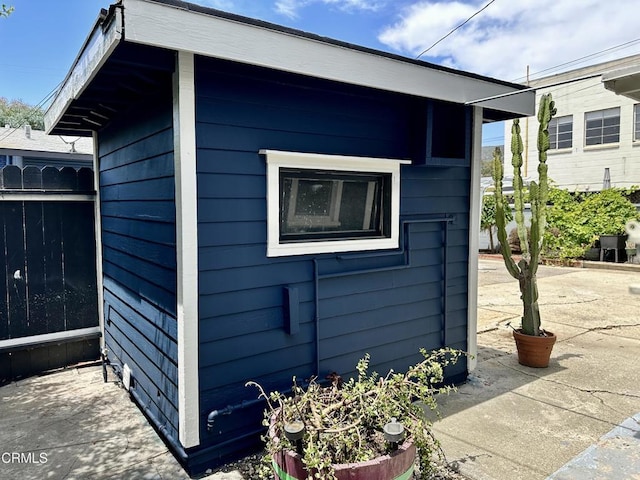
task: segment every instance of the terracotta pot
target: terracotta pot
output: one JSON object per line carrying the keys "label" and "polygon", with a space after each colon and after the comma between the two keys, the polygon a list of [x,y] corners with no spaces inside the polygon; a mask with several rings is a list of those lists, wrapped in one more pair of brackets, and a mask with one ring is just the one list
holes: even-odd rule
{"label": "terracotta pot", "polygon": [[[334,465],[335,475],[338,480],[408,480],[413,478],[414,465],[416,457],[416,448],[412,441],[408,440],[398,446],[397,450],[390,454],[381,456],[369,461],[347,464]],[[273,465],[276,480],[304,480],[308,478],[309,474],[302,461],[302,456],[289,450],[283,450],[273,457]]]}
{"label": "terracotta pot", "polygon": [[513,330],[513,336],[516,343],[518,354],[518,362],[522,365],[537,368],[543,368],[548,367],[549,361],[553,346],[556,341],[556,336],[552,332],[546,331],[547,336],[534,336],[521,333],[521,330]]}

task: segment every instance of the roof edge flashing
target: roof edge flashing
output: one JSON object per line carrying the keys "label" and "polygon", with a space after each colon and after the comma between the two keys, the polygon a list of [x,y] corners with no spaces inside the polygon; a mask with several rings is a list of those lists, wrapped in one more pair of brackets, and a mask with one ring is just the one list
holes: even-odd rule
{"label": "roof edge flashing", "polygon": [[118,3],[110,6],[108,11],[102,10],[91,32],[82,47],[71,69],[62,83],[53,101],[45,113],[45,131],[49,134],[54,133],[63,115],[73,101],[79,97],[89,84],[123,38],[124,26],[122,5]]}
{"label": "roof edge flashing", "polygon": [[[517,92],[527,87],[463,71],[456,70],[347,43],[245,17],[235,15],[177,0],[123,0],[125,7],[127,41],[178,51],[187,51],[199,55],[247,64],[339,82],[457,103],[509,92]],[[508,98],[495,102],[492,106],[514,116],[534,114],[532,110]]]}

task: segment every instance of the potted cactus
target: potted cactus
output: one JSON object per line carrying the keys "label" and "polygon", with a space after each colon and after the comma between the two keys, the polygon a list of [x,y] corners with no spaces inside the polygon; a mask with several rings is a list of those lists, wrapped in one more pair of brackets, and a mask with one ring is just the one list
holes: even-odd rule
{"label": "potted cactus", "polygon": [[508,242],[506,228],[506,208],[502,191],[503,167],[498,155],[494,155],[493,164],[493,176],[495,187],[497,236],[502,246],[501,252],[508,272],[518,281],[523,305],[522,325],[520,329],[515,329],[513,333],[518,351],[518,359],[521,364],[533,367],[548,367],[550,354],[557,337],[551,332],[542,329],[538,301],[537,272],[546,224],[546,207],[548,195],[547,154],[550,145],[548,127],[550,121],[556,112],[551,94],[544,94],[540,100],[538,115],[539,126],[537,142],[538,154],[538,182],[531,182],[529,186],[529,196],[531,208],[530,234],[528,236],[524,218],[524,185],[521,172],[523,146],[518,119],[513,120],[511,146],[514,177],[513,181],[516,225],[522,254],[520,261],[514,259]]}

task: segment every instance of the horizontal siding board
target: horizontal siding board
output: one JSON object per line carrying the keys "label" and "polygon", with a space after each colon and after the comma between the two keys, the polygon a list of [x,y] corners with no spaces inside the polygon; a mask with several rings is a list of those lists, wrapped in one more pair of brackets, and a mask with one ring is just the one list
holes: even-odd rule
{"label": "horizontal siding board", "polygon": [[335,316],[327,318],[321,318],[320,332],[322,341],[351,334],[365,332],[368,330],[391,325],[398,325],[406,321],[429,318],[435,316],[440,316],[442,306],[440,297],[436,297],[431,299],[400,306],[402,310],[399,315],[398,306],[385,306],[372,311],[362,312],[357,312],[352,314]]}
{"label": "horizontal siding board", "polygon": [[[176,370],[177,358],[177,342],[175,338],[170,336],[153,322],[134,311],[120,300],[115,297],[109,292],[105,292],[105,300],[108,304],[107,313],[108,317],[107,322],[110,326],[112,321],[120,326],[120,330],[125,333],[131,333],[126,336],[131,339],[138,338],[141,334],[144,338],[143,343],[134,342],[146,352],[154,351],[153,356],[160,356],[160,358],[151,358],[155,365],[162,369],[173,382],[177,384],[177,374]],[[131,328],[135,328],[136,332],[132,332]]]}
{"label": "horizontal siding board", "polygon": [[168,176],[173,176],[174,172],[173,147],[173,140],[172,129],[168,129],[154,135],[141,139],[130,145],[100,158],[100,185],[108,185],[141,180],[149,178]]}
{"label": "horizontal siding board", "polygon": [[[333,109],[325,111],[321,111],[316,107],[311,110],[304,108],[305,103],[292,104],[288,102],[276,104],[248,104],[245,98],[234,100],[219,98],[203,98],[200,103],[203,114],[198,118],[201,122],[218,125],[222,124],[247,127],[266,130],[277,130],[315,135],[320,134],[334,136],[343,136],[346,130],[350,136],[366,140],[377,138],[388,138],[390,134],[390,119],[380,122],[379,112],[375,111],[369,116],[361,116],[349,115],[349,111]],[[406,119],[396,117],[397,122],[406,123]],[[255,115],[256,109],[260,110],[260,115]]]}
{"label": "horizontal siding board", "polygon": [[175,292],[176,282],[175,269],[161,266],[153,263],[143,258],[134,257],[122,251],[116,249],[106,242],[103,246],[103,257],[104,261],[118,266],[122,269],[134,274],[148,283],[165,289],[170,292]]}
{"label": "horizontal siding board", "polygon": [[205,148],[225,150],[232,150],[257,153],[261,149],[283,150],[288,151],[309,152],[309,144],[322,145],[321,151],[326,154],[367,156],[383,158],[409,158],[408,151],[398,152],[396,140],[369,139],[363,147],[354,137],[345,136],[337,137],[319,134],[313,135],[302,133],[271,130],[273,131],[226,125],[215,125],[215,129],[209,124],[197,123],[196,128],[196,133],[198,140],[198,148]]}
{"label": "horizontal siding board", "polygon": [[222,271],[200,271],[200,294],[206,295],[246,289],[253,289],[277,285],[281,286],[311,281],[313,278],[311,262],[303,262],[280,263],[276,265],[266,265],[242,268],[234,268]]}
{"label": "horizontal siding board", "polygon": [[[117,125],[115,122],[100,132],[98,145],[100,158],[107,157],[118,158],[113,152],[124,150],[133,145],[141,146],[142,157],[147,158],[162,152],[172,150],[172,146],[168,150],[165,143],[155,143],[161,138],[172,137],[173,120],[172,103],[172,96],[169,90],[168,95],[162,97],[162,101],[158,101],[159,95],[148,103],[137,105],[135,111],[118,118]],[[145,139],[153,139],[145,143]],[[127,158],[125,153],[121,158]],[[143,144],[148,148],[142,148]],[[117,165],[116,160],[112,164]],[[108,163],[105,167],[109,167]]]}
{"label": "horizontal siding board", "polygon": [[[104,280],[105,292],[105,301],[107,300],[126,316],[132,316],[139,315],[152,324],[175,342],[177,342],[177,323],[176,318],[167,312],[160,310],[154,305],[149,303],[139,296],[135,296],[133,292],[128,291],[109,277],[105,276]],[[177,357],[173,358],[177,363]]]}
{"label": "horizontal siding board", "polygon": [[400,270],[364,273],[356,276],[351,275],[333,278],[321,279],[320,299],[324,300],[368,292],[374,294],[378,292],[397,288],[402,289],[406,287],[426,284],[440,281],[442,277],[441,267],[438,265],[434,267],[408,268]]}
{"label": "horizontal siding board", "polygon": [[[277,330],[284,331],[284,326],[283,311],[281,305],[276,307],[264,308],[255,310],[248,312],[242,312],[220,316],[200,319],[200,342],[204,344],[209,342],[248,335],[258,334],[272,330]],[[315,305],[313,301],[300,302],[299,311],[301,325],[307,322],[313,322],[315,311]]]}
{"label": "horizontal siding board", "polygon": [[384,376],[391,368],[395,371],[405,371],[408,366],[419,362],[423,357],[419,352],[422,347],[428,350],[440,348],[440,333],[429,336],[413,336],[401,342],[369,347],[334,357],[322,357],[322,371],[335,371],[345,375],[353,374],[358,360],[364,357],[364,353],[369,353],[371,358],[371,366],[370,371],[376,371]]}
{"label": "horizontal siding board", "polygon": [[101,211],[103,215],[110,217],[122,218],[153,222],[175,223],[175,203],[172,201],[119,201],[117,202],[101,202]]}
{"label": "horizontal siding board", "polygon": [[[212,149],[198,148],[197,153],[197,171],[198,175],[203,174],[245,175],[260,175],[264,177],[266,174],[266,159],[256,151],[247,152],[241,151],[227,151],[219,149]],[[206,188],[205,184],[202,188]]]}
{"label": "horizontal siding board", "polygon": [[[247,357],[231,362],[204,367],[200,369],[200,388],[204,390],[215,388],[222,388],[234,385],[238,386],[243,385],[249,380],[256,379],[269,375],[279,376],[284,382],[284,372],[301,371],[300,366],[313,364],[313,344],[299,344],[287,349],[273,350],[261,355],[258,362],[255,357]],[[305,373],[308,377],[308,369]]]}
{"label": "horizontal siding board", "polygon": [[[423,181],[425,185],[435,185],[442,181],[451,182],[458,182],[463,180],[470,181],[470,169],[466,167],[431,167],[427,168],[422,166],[414,166],[404,165],[401,171],[403,182],[414,180],[418,180]],[[461,193],[468,194],[467,190],[462,188]]]}
{"label": "horizontal siding board", "polygon": [[[200,317],[205,319],[228,315],[232,315],[247,312],[254,312],[257,310],[267,309],[275,307],[281,307],[283,303],[282,285],[252,289],[238,290],[219,295],[201,295],[199,309],[200,313]],[[300,302],[313,301],[313,291],[310,285],[306,288],[299,288]]]}
{"label": "horizontal siding board", "polygon": [[418,199],[412,198],[404,199],[401,208],[401,215],[449,214],[468,211],[469,205],[468,198],[452,195],[447,197],[431,197],[424,199]]}
{"label": "horizontal siding board", "polygon": [[[226,224],[200,223],[198,227],[198,242],[200,248],[204,247],[242,245],[252,245],[257,244],[261,245],[266,257],[266,234],[267,224],[264,220],[263,222],[238,222]],[[208,268],[204,264],[203,268]]]}
{"label": "horizontal siding board", "polygon": [[364,293],[332,298],[330,300],[321,300],[320,305],[320,318],[355,313],[359,313],[369,311],[388,306],[395,306],[408,304],[413,302],[415,298],[428,299],[440,297],[441,293],[440,282],[432,284],[410,286],[403,288],[387,290],[382,290],[374,293],[368,292]]}
{"label": "horizontal siding board", "polygon": [[247,358],[255,358],[274,351],[290,349],[301,344],[307,345],[314,341],[315,331],[313,323],[302,324],[298,335],[288,335],[283,329],[277,330],[264,331],[259,334],[244,335],[206,343],[201,342],[200,359],[200,367],[206,367],[233,362]]}
{"label": "horizontal siding board", "polygon": [[109,186],[105,186],[101,188],[101,201],[105,203],[109,202],[130,201],[174,201],[174,196],[175,182],[173,177],[166,177],[150,179],[131,183],[122,183]]}
{"label": "horizontal siding board", "polygon": [[[172,402],[161,392],[159,397],[157,387],[149,377],[143,370],[136,370],[134,373],[134,388],[145,404],[141,405],[148,408],[161,423],[155,427],[165,427],[170,434],[177,438],[178,428],[178,413]],[[131,365],[135,364],[135,360],[127,349],[118,343],[118,338],[113,336],[111,331],[106,331],[105,336],[106,345],[109,352],[108,356],[111,361],[122,365],[127,364]]]}
{"label": "horizontal siding board", "polygon": [[249,245],[240,245],[208,246],[199,248],[199,263],[203,268],[214,270],[218,270],[239,267],[246,267],[273,264],[275,264],[279,261],[284,262],[290,261],[287,257],[277,260],[266,257],[266,246],[262,244],[251,244]]}
{"label": "horizontal siding board", "polygon": [[150,263],[175,271],[176,265],[175,250],[175,246],[158,244],[154,242],[107,231],[104,231],[102,235],[103,245],[135,258],[142,254],[143,256],[140,260],[146,263]]}
{"label": "horizontal siding board", "polygon": [[198,195],[199,199],[261,199],[263,202],[266,198],[266,180],[264,176],[254,175],[235,175],[200,173],[198,176]]}
{"label": "horizontal siding board", "polygon": [[[439,334],[441,327],[440,314],[434,317],[420,318],[410,320],[406,320],[398,324],[390,323],[392,324],[381,325],[363,332],[355,332],[329,338],[322,341],[321,358],[330,358],[339,356],[353,352],[353,347],[361,342],[362,335],[366,335],[368,345],[374,345],[380,348],[386,345],[400,344],[415,338],[423,338],[431,334]],[[401,313],[396,310],[395,314]]]}
{"label": "horizontal siding board", "polygon": [[113,233],[133,238],[136,238],[142,241],[149,241],[159,245],[173,246],[175,249],[176,235],[175,226],[173,223],[161,222],[150,222],[143,219],[130,219],[113,217],[102,215],[102,228],[103,232]]}
{"label": "horizontal siding board", "polygon": [[[175,292],[167,290],[166,288],[160,287],[133,273],[126,270],[115,264],[105,260],[103,263],[103,271],[104,275],[116,279],[138,294],[140,298],[147,301],[151,304],[171,314],[175,314],[176,308],[176,301]],[[173,286],[169,285],[169,288],[173,287],[175,290],[175,281]]]}
{"label": "horizontal siding board", "polygon": [[111,334],[115,337],[119,335],[123,337],[119,342],[123,347],[128,342],[126,346],[139,368],[145,372],[153,380],[155,385],[162,388],[170,398],[177,398],[177,385],[178,381],[177,366],[175,362],[169,359],[168,355],[176,351],[166,351],[161,347],[166,346],[166,342],[160,341],[156,343],[151,339],[147,338],[142,330],[147,330],[147,334],[152,325],[144,326],[144,319],[138,317],[126,319],[118,313],[117,308],[109,307],[108,312],[109,316],[106,320]]}
{"label": "horizontal siding board", "polygon": [[457,196],[468,197],[469,179],[462,179],[408,178],[403,174],[411,170],[404,168],[402,172],[401,189],[403,198],[418,198],[423,199],[444,196]]}
{"label": "horizontal siding board", "polygon": [[266,223],[267,219],[266,206],[264,198],[230,198],[211,200],[212,199],[199,198],[198,202],[199,222],[213,223],[220,224],[219,229],[224,229],[227,223],[242,222],[261,222]]}

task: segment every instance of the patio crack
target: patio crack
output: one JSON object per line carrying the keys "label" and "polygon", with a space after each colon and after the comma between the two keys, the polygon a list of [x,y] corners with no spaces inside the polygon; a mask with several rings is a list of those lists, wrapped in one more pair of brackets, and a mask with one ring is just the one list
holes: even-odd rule
{"label": "patio crack", "polygon": [[[527,372],[513,366],[498,361],[503,367],[508,368],[526,376],[532,377],[542,381],[554,384],[583,393],[589,394],[595,398],[605,407],[619,414],[625,415],[625,413],[614,408],[602,399],[598,394],[606,394],[619,397],[633,399],[640,399],[640,395],[628,392],[617,392],[605,389],[590,389],[568,384],[557,380],[551,379]],[[525,397],[535,401],[579,415],[586,417],[614,426],[618,426],[618,424],[601,419],[576,410],[572,408],[568,408],[549,401],[536,398],[513,391],[510,393]]]}
{"label": "patio crack", "polygon": [[[599,326],[586,328],[581,332],[569,337],[564,338],[558,341],[562,342],[573,339],[591,332],[605,331],[630,327],[640,327],[640,323],[636,323],[634,324],[622,324]],[[573,326],[565,323],[560,323],[563,325]],[[577,328],[582,328],[581,326]]]}

